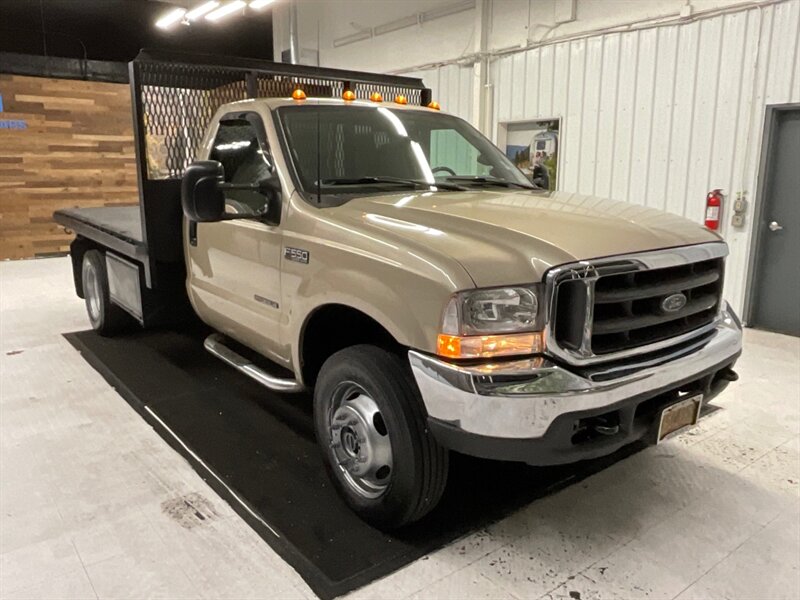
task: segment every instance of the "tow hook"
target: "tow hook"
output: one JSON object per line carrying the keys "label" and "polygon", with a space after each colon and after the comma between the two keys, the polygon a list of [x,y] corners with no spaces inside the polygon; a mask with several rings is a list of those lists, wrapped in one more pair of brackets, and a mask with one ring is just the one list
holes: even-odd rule
{"label": "tow hook", "polygon": [[738,380],[739,376],[732,368],[726,367],[718,372],[717,378],[723,380],[730,382],[734,382]]}
{"label": "tow hook", "polygon": [[607,436],[616,435],[619,431],[619,425],[615,425],[611,426],[610,425],[594,424],[593,428],[596,433],[601,434]]}
{"label": "tow hook", "polygon": [[619,431],[619,424],[616,424],[603,416],[595,418],[591,424],[593,430],[597,433],[606,436],[616,435]]}

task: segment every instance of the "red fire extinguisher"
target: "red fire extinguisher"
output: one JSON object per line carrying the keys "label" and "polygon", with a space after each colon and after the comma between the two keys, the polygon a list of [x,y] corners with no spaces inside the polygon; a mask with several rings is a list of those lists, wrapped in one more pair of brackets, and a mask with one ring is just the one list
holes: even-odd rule
{"label": "red fire extinguisher", "polygon": [[706,228],[716,231],[719,227],[721,216],[723,196],[721,189],[715,189],[707,194],[706,202],[705,221]]}

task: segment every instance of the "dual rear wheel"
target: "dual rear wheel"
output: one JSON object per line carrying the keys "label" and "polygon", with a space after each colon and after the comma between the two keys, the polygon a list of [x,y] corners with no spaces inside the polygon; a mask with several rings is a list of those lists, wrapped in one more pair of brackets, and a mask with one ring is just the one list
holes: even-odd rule
{"label": "dual rear wheel", "polygon": [[88,250],[83,257],[81,273],[82,278],[83,294],[90,322],[94,330],[105,336],[111,336],[127,328],[131,323],[131,317],[120,307],[112,303],[110,297],[105,257],[103,253],[97,250]]}

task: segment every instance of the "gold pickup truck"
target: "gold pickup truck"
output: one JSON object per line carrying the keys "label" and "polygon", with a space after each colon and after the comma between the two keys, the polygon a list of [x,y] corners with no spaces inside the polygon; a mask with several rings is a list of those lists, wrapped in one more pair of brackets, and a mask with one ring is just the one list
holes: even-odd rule
{"label": "gold pickup truck", "polygon": [[[196,158],[182,178],[183,237],[188,297],[196,314],[217,332],[205,341],[209,351],[271,389],[287,392],[313,389],[315,432],[331,477],[342,497],[365,520],[388,529],[418,520],[438,503],[447,479],[449,451],[543,466],[599,457],[641,438],[656,442],[697,421],[702,406],[736,377],[732,368],[741,351],[741,324],[722,296],[726,245],[717,235],[688,220],[643,207],[586,196],[536,189],[502,152],[465,121],[432,108],[398,102],[298,97],[247,100],[223,105],[210,122]],[[92,324],[100,333],[112,333],[125,315],[118,261],[96,249],[83,252],[79,281]],[[280,376],[245,359],[234,345],[250,348],[290,374]]]}

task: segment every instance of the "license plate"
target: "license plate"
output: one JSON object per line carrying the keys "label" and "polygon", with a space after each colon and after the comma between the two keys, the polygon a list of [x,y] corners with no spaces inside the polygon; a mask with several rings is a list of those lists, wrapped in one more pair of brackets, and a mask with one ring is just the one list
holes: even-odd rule
{"label": "license plate", "polygon": [[686,427],[694,425],[697,423],[702,405],[703,394],[699,394],[694,396],[687,398],[663,410],[660,421],[657,442],[659,443],[663,441],[672,434]]}

